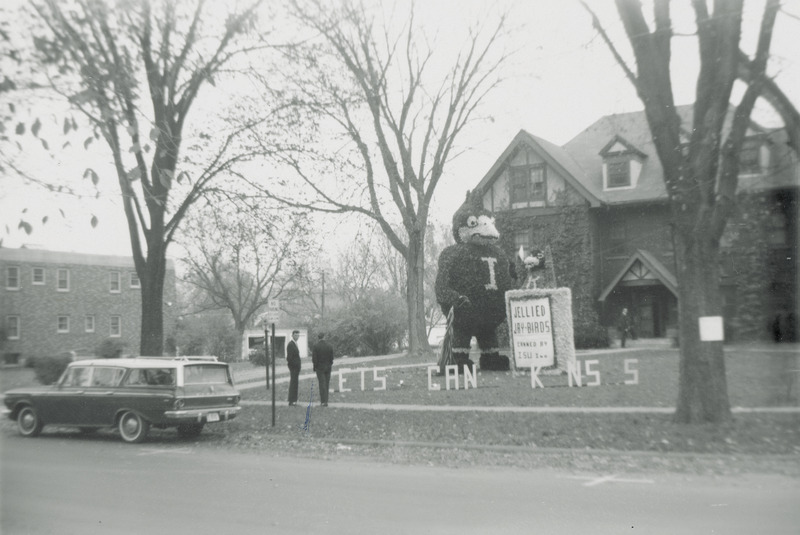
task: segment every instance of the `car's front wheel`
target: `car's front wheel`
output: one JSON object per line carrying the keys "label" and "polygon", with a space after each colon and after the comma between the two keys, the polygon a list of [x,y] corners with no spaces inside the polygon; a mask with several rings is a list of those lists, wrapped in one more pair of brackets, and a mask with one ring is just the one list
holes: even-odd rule
{"label": "car's front wheel", "polygon": [[128,411],[121,415],[118,423],[118,427],[122,440],[129,443],[139,443],[144,441],[148,434],[150,426],[148,421],[138,414],[132,411]]}
{"label": "car's front wheel", "polygon": [[44,424],[33,407],[29,406],[24,406],[19,412],[17,416],[17,424],[20,434],[27,437],[34,437],[40,434]]}
{"label": "car's front wheel", "polygon": [[192,424],[181,424],[177,426],[177,430],[179,437],[186,439],[187,438],[194,438],[200,435],[204,427],[204,423],[194,423]]}

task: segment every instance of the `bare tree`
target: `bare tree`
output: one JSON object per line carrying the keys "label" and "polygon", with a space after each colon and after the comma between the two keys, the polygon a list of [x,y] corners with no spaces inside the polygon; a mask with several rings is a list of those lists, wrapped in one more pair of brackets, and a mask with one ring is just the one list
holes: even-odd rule
{"label": "bare tree", "polygon": [[[671,208],[679,291],[680,367],[679,392],[675,417],[677,423],[719,422],[731,419],[722,343],[701,341],[697,318],[723,315],[718,273],[720,240],[736,201],[740,151],[751,123],[751,114],[758,98],[767,90],[770,102],[780,102],[784,109],[779,109],[784,119],[794,117],[794,125],[787,120],[791,136],[797,136],[797,113],[766,74],[774,25],[780,0],[767,0],[764,6],[755,53],[751,59],[740,50],[743,0],[715,0],[709,12],[709,1],[693,0],[700,65],[691,125],[682,125],[675,107],[670,70],[671,44],[674,34],[668,0],[654,0],[653,27],[648,24],[638,0],[616,0],[617,9],[635,58],[636,68],[629,66],[594,14],[594,23],[641,98],[662,168]],[[747,85],[739,104],[730,110],[733,84],[742,75]],[[683,143],[684,132],[689,132],[688,146]]]}
{"label": "bare tree", "polygon": [[[428,42],[412,7],[409,13],[386,13],[371,11],[360,2],[346,2],[337,10],[318,0],[291,1],[294,16],[315,34],[302,46],[286,51],[295,68],[294,81],[279,89],[283,96],[309,115],[328,145],[312,155],[308,143],[297,143],[303,149],[280,151],[281,162],[293,171],[306,191],[305,197],[289,199],[272,190],[269,194],[286,202],[331,213],[355,212],[374,220],[405,261],[406,293],[410,352],[427,350],[424,295],[425,267],[425,240],[431,200],[447,163],[460,151],[456,143],[487,93],[499,83],[498,73],[507,56],[498,43],[506,21],[501,14],[495,24],[482,20],[480,26],[470,30],[462,49],[449,58],[437,57],[435,43]],[[323,171],[308,162],[336,162]]]}
{"label": "bare tree", "polygon": [[[211,188],[213,178],[250,154],[244,151],[231,155],[231,148],[248,125],[239,125],[222,134],[216,151],[206,148],[213,156],[194,178],[186,171],[190,164],[180,159],[185,127],[202,86],[208,84],[241,55],[262,45],[242,40],[255,21],[255,12],[262,0],[253,0],[241,11],[211,13],[205,0],[178,2],[154,0],[135,0],[128,2],[110,2],[99,0],[77,0],[73,2],[42,0],[31,4],[48,31],[33,38],[39,54],[39,65],[45,68],[53,88],[86,117],[93,131],[84,142],[85,148],[102,137],[110,151],[127,222],[133,258],[142,287],[141,354],[161,355],[163,348],[163,309],[162,301],[167,249],[189,208]],[[84,174],[97,184],[99,176],[93,168]],[[65,133],[77,124],[65,122]]]}
{"label": "bare tree", "polygon": [[235,354],[240,355],[245,330],[266,306],[269,300],[288,296],[305,271],[304,258],[311,253],[306,214],[289,212],[289,210],[264,209],[248,211],[225,210],[221,202],[217,201],[198,217],[191,217],[181,239],[188,252],[183,261],[186,267],[185,280],[203,293],[205,299],[193,313],[223,309],[230,311],[238,337]]}

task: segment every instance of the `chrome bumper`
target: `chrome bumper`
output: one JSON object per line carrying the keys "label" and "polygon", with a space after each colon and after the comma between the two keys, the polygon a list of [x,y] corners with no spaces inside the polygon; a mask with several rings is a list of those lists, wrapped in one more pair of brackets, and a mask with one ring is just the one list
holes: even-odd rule
{"label": "chrome bumper", "polygon": [[[215,414],[219,417],[219,421],[229,420],[234,418],[238,413],[241,408],[237,405],[236,407],[214,408],[176,410],[166,411],[163,417],[168,420],[203,423],[209,421],[209,415]],[[212,422],[216,421],[212,415]]]}

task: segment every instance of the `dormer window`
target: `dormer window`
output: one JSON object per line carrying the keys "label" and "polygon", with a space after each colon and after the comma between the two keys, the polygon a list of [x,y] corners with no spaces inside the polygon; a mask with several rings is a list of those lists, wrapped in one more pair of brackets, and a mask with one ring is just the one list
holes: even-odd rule
{"label": "dormer window", "polygon": [[608,188],[627,187],[631,185],[630,160],[626,159],[616,161],[610,160],[607,163],[607,182]]}
{"label": "dormer window", "polygon": [[599,152],[603,159],[603,180],[604,190],[624,189],[635,187],[646,155],[620,136],[616,136]]}
{"label": "dormer window", "polygon": [[762,136],[746,137],[743,143],[739,155],[739,166],[741,174],[761,174],[769,165],[769,149]]}

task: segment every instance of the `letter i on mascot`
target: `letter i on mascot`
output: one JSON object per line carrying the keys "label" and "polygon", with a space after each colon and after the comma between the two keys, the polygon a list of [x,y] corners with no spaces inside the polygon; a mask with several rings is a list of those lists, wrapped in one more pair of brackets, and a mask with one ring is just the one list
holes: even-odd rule
{"label": "letter i on mascot", "polygon": [[471,369],[474,363],[469,358],[471,339],[475,336],[481,353],[479,363],[481,370],[509,370],[509,358],[499,353],[496,329],[506,318],[505,291],[517,288],[515,266],[497,244],[499,237],[493,214],[482,206],[481,198],[478,192],[468,192],[466,200],[453,216],[453,233],[456,243],[443,250],[439,257],[438,270],[435,286],[437,300],[444,314],[448,316],[448,327],[450,339],[444,342],[445,350],[439,363],[441,372],[445,364],[458,364],[460,374],[466,366]]}

